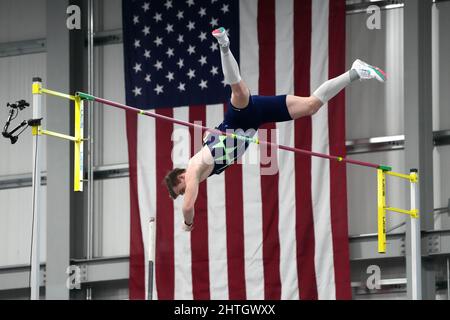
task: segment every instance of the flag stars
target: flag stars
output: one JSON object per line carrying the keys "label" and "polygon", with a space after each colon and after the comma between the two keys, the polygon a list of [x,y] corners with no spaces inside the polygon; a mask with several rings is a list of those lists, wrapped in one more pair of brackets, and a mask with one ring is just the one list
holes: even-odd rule
{"label": "flag stars", "polygon": [[142,7],[145,13],[146,12],[150,9],[150,4],[149,2],[145,2],[143,6]]}
{"label": "flag stars", "polygon": [[164,92],[164,85],[161,85],[157,84],[155,88],[154,89],[154,90],[156,93],[158,95]]}
{"label": "flag stars", "polygon": [[184,18],[184,11],[178,11],[177,15],[175,16],[179,19],[177,20],[180,20]]}
{"label": "flag stars", "polygon": [[138,96],[142,95],[141,90],[142,92],[142,88],[136,87],[133,89],[133,94],[134,92],[135,97]]}
{"label": "flag stars", "polygon": [[147,26],[146,25],[142,31],[144,34],[146,36],[150,34],[150,27]]}
{"label": "flag stars", "polygon": [[165,76],[168,80],[170,82],[174,80],[174,73],[172,72],[167,72],[169,73]]}
{"label": "flag stars", "polygon": [[167,0],[165,4],[164,5],[166,8],[168,10],[173,7],[172,2],[172,0]]}
{"label": "flag stars", "polygon": [[197,13],[202,17],[206,15],[206,9],[204,8],[200,8],[200,11]]}
{"label": "flag stars", "polygon": [[158,13],[155,13],[154,17],[153,17],[156,22],[162,21],[162,14]]}
{"label": "flag stars", "polygon": [[139,16],[133,16],[133,22],[135,25],[139,23]]}
{"label": "flag stars", "polygon": [[135,73],[137,73],[143,70],[141,68],[142,66],[142,64],[139,64],[137,62],[133,68],[135,71]]}
{"label": "flag stars", "polygon": [[180,58],[178,62],[177,63],[177,64],[180,70],[181,69],[184,67],[184,59],[182,59]]}
{"label": "flag stars", "polygon": [[161,61],[157,60],[157,61],[154,65],[154,66],[158,71],[162,69],[163,68],[162,63]]}
{"label": "flag stars", "polygon": [[202,66],[206,64],[207,64],[207,63],[206,59],[207,60],[206,56],[200,56],[202,57],[198,60],[199,62]]}
{"label": "flag stars", "polygon": [[150,51],[151,50],[145,50],[144,55],[145,58],[147,59],[151,58]]}
{"label": "flag stars", "polygon": [[229,12],[229,6],[228,4],[224,4],[221,9],[221,11],[225,14]]}
{"label": "flag stars", "polygon": [[211,51],[213,52],[217,50],[218,50],[218,43],[216,42],[212,42],[212,45],[210,47]]}
{"label": "flag stars", "polygon": [[166,51],[166,55],[170,58],[174,56],[174,49],[172,48],[168,48],[167,53]]}
{"label": "flag stars", "polygon": [[189,45],[189,46],[188,50],[187,50],[190,55],[194,54],[195,52],[195,46]]}
{"label": "flag stars", "polygon": [[200,83],[199,82],[199,86],[200,86],[202,90],[208,88],[207,83],[208,81],[202,79]]}
{"label": "flag stars", "polygon": [[194,0],[187,0],[186,2],[189,7],[194,6],[192,5],[196,5],[195,4]]}
{"label": "flag stars", "polygon": [[177,42],[180,44],[184,42],[184,36],[180,34],[179,36],[178,34]]}
{"label": "flag stars", "polygon": [[189,73],[188,71],[187,76],[188,76],[190,80],[195,77],[195,70],[189,69]]}
{"label": "flag stars", "polygon": [[218,19],[216,18],[212,18],[210,22],[210,24],[213,28],[217,26],[218,26]]}
{"label": "flag stars", "polygon": [[140,42],[140,40],[135,40],[134,45],[135,48],[137,48],[141,47]]}
{"label": "flag stars", "polygon": [[214,66],[213,66],[210,71],[210,73],[214,76],[218,74],[218,67]]}
{"label": "flag stars", "polygon": [[186,91],[185,86],[187,85],[184,83],[180,82],[178,86],[178,90],[181,92]]}
{"label": "flag stars", "polygon": [[171,24],[167,24],[166,28],[165,29],[169,35],[171,32],[174,32],[174,26]]}
{"label": "flag stars", "polygon": [[157,36],[155,40],[154,41],[154,42],[156,45],[158,47],[163,44],[162,40],[164,39]]}
{"label": "flag stars", "polygon": [[199,38],[202,42],[207,39],[206,34],[205,32],[201,32],[199,36]]}
{"label": "flag stars", "polygon": [[150,74],[146,74],[145,81],[147,82],[151,82],[151,75]]}
{"label": "flag stars", "polygon": [[193,31],[191,30],[195,29],[195,22],[189,21],[188,25],[186,27],[190,30],[188,31]]}

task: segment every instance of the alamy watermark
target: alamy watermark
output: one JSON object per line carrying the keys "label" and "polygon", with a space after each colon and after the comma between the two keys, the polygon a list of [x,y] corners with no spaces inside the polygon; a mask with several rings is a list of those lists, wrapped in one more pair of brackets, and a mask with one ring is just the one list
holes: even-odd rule
{"label": "alamy watermark", "polygon": [[366,287],[370,290],[377,290],[381,289],[381,268],[377,265],[370,265],[367,269],[366,273],[370,275],[367,279],[366,282]]}
{"label": "alamy watermark", "polygon": [[[278,148],[275,144],[257,143],[261,141],[271,141],[276,144],[279,132],[275,129],[260,129],[257,131],[253,129],[245,130],[240,129],[232,130],[226,130],[227,135],[235,135],[236,138],[229,137],[225,139],[225,135],[221,135],[218,130],[215,132],[205,132],[200,126],[203,126],[202,122],[197,121],[193,123],[199,126],[193,129],[193,136],[188,128],[175,128],[172,134],[172,138],[173,146],[171,156],[172,161],[176,167],[185,167],[193,156],[202,149],[203,145],[207,141],[212,142],[213,149],[215,154],[213,159],[208,153],[202,153],[194,159],[207,164],[214,164],[214,159],[216,163],[232,165],[233,163],[258,166],[260,170],[261,175],[273,175],[278,173]],[[191,146],[191,140],[193,145]]]}
{"label": "alamy watermark", "polygon": [[66,281],[66,285],[67,289],[71,290],[76,289],[81,289],[81,268],[78,266],[72,265],[66,268],[66,274],[68,274],[68,277]]}
{"label": "alamy watermark", "polygon": [[379,30],[382,28],[381,17],[381,10],[379,6],[376,5],[372,5],[368,7],[366,11],[369,16],[366,22],[366,25],[369,30]]}
{"label": "alamy watermark", "polygon": [[67,8],[66,12],[69,16],[66,21],[66,25],[69,30],[80,30],[81,28],[81,10],[79,6],[75,5],[72,5]]}

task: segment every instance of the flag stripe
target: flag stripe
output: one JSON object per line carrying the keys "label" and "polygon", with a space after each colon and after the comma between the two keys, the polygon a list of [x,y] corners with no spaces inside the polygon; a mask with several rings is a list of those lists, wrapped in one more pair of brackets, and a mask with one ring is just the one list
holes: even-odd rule
{"label": "flag stripe", "polygon": [[[195,205],[195,229],[191,234],[192,266],[193,296],[195,300],[206,300],[210,299],[209,276],[209,258],[208,235],[208,223],[207,200],[207,188],[205,183],[200,183],[197,198]],[[204,126],[206,119],[206,115],[205,104],[200,106],[190,106],[189,113],[189,122],[194,123],[196,122]],[[190,129],[191,137],[191,156],[200,151],[195,147],[200,147],[202,134],[200,129]],[[199,133],[194,133],[195,130],[200,131]]]}
{"label": "flag stripe", "polygon": [[[279,220],[280,256],[281,299],[285,300],[298,299],[298,287],[296,253],[296,242],[295,217],[295,179],[291,178],[295,176],[295,153],[283,151],[279,150],[278,154],[279,170]],[[293,30],[293,0],[276,1],[276,95],[293,94],[294,90],[293,68],[294,60],[293,55],[294,51],[293,46],[294,37]],[[294,121],[289,121],[276,124],[277,130],[277,139],[280,144],[292,147],[294,147]]]}
{"label": "flag stripe", "polygon": [[[213,175],[206,180],[208,199],[208,222],[209,262],[210,278],[212,279],[210,285],[211,299],[216,300],[218,299],[223,300],[228,299],[229,295],[228,290],[229,286],[228,281],[228,274],[227,243],[227,210],[225,197],[226,193],[225,179],[227,173],[219,175]],[[217,104],[215,105],[208,105],[206,109],[206,123],[207,127],[214,127],[223,120],[223,104]],[[229,220],[230,224],[236,223]]]}
{"label": "flag stripe", "polygon": [[[311,184],[314,221],[315,243],[316,247],[314,256],[316,273],[316,279],[319,299],[335,299],[333,255],[333,247],[331,229],[330,204],[329,202],[330,196],[330,178],[329,161],[313,157],[311,164],[311,173],[313,178]],[[312,1],[312,47],[311,54],[312,58],[311,67],[311,86],[312,90],[316,90],[321,84],[328,80],[328,37],[329,0],[324,0],[320,2]],[[314,151],[329,154],[328,127],[328,117],[327,104],[324,104],[320,110],[312,116],[312,147]]]}
{"label": "flag stripe", "polygon": [[[330,162],[330,191],[331,189],[330,201],[333,243],[335,283],[336,283],[336,299],[352,299],[350,283],[349,249],[347,240],[348,236],[347,217],[346,166],[336,162]],[[345,4],[344,0],[330,1],[329,33],[334,35],[329,40],[329,78],[333,78],[345,72]],[[330,147],[330,153],[334,155],[339,155],[345,157],[345,91],[343,91],[329,102],[329,115],[328,120]]]}
{"label": "flag stripe", "polygon": [[[138,190],[139,208],[141,224],[141,231],[143,239],[144,239],[143,244],[145,260],[145,270],[148,270],[148,258],[149,221],[150,217],[156,217],[156,165],[155,161],[156,147],[156,140],[146,138],[155,136],[155,119],[148,117],[138,117],[137,122],[137,178]],[[156,286],[153,286],[153,296],[157,298]],[[145,284],[148,284],[148,272],[145,273]],[[146,286],[146,295],[148,290]],[[153,271],[153,278],[155,273]]]}
{"label": "flag stripe", "polygon": [[132,299],[145,299],[145,260],[140,218],[138,193],[137,178],[137,115],[130,112],[126,112],[128,149],[130,180],[130,257],[129,298]]}
{"label": "flag stripe", "polygon": [[[263,251],[264,267],[265,299],[281,299],[281,283],[279,267],[280,251],[278,229],[278,172],[272,175],[263,172],[269,167],[277,169],[277,155],[272,153],[271,147],[267,148],[261,148],[261,154],[271,161],[267,165],[261,163],[261,180],[263,229]],[[258,32],[260,64],[259,71],[259,95],[274,95],[276,90],[275,83],[275,8],[275,0],[260,0],[258,4]],[[275,129],[275,123],[270,123],[261,127],[260,134],[262,130],[267,130],[267,141],[276,142],[276,136],[272,136],[272,129]]]}
{"label": "flag stripe", "polygon": [[[296,155],[295,169],[296,195],[297,262],[298,266],[298,282],[300,299],[317,299],[316,275],[314,265],[315,240],[312,207],[311,182],[311,157],[300,155]],[[311,23],[311,0],[294,0],[294,33],[295,37],[294,44],[294,80],[295,94],[299,96],[310,96],[310,84],[309,79],[311,59],[311,31],[312,27]],[[312,138],[312,123],[310,117],[305,117],[295,121],[295,147],[307,150],[311,150]]]}
{"label": "flag stripe", "polygon": [[[251,144],[243,156],[243,175],[242,179],[244,194],[243,193],[244,227],[245,271],[246,279],[246,297],[250,300],[259,300],[264,298],[263,258],[262,253],[262,219],[261,214],[262,208],[260,171],[259,164],[259,149],[257,145]],[[240,39],[241,75],[244,80],[247,84],[252,94],[258,94],[259,54],[259,47],[257,33],[258,0],[249,0],[240,2]],[[259,137],[258,132],[254,137]]]}
{"label": "flag stripe", "polygon": [[[174,202],[174,210],[173,214],[174,218],[174,256],[175,272],[174,299],[178,300],[182,299],[193,300],[192,283],[192,278],[191,237],[191,233],[182,231],[184,220],[182,211],[183,197],[178,197]],[[172,135],[173,145],[172,153],[173,167],[180,168],[186,168],[189,160],[191,151],[190,147],[191,143],[189,128],[183,126],[175,125]],[[189,106],[178,107],[173,109],[173,114],[175,118],[184,121],[189,121]]]}
{"label": "flag stripe", "polygon": [[[225,171],[225,188],[226,210],[227,255],[228,269],[229,300],[246,300],[246,276],[245,272],[244,225],[243,191],[242,172],[242,164],[239,163],[232,166]],[[223,108],[225,113],[228,105],[224,104]]]}
{"label": "flag stripe", "polygon": [[[156,248],[155,269],[159,299],[164,300],[170,300],[174,298],[174,218],[172,212],[174,211],[173,202],[168,196],[167,191],[162,188],[157,188],[156,197],[156,217],[157,222],[156,227]],[[155,140],[158,141],[158,149],[156,152],[156,179],[157,183],[163,181],[165,174],[173,168],[171,157],[171,152],[173,145],[171,137],[172,135],[173,125],[167,122],[161,121],[156,121]],[[164,109],[157,109],[155,113],[169,117],[173,117],[173,111],[169,108]]]}

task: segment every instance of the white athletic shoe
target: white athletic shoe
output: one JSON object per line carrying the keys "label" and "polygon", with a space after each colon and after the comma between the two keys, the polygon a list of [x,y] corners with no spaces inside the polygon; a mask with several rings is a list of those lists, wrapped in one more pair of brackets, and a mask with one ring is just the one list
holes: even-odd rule
{"label": "white athletic shoe", "polygon": [[379,68],[374,66],[372,66],[358,59],[356,60],[355,60],[352,66],[352,69],[356,70],[361,80],[371,79],[375,79],[374,78],[380,82],[385,82],[387,77],[385,72]]}
{"label": "white athletic shoe", "polygon": [[218,41],[220,46],[224,47],[228,47],[230,42],[226,31],[223,27],[219,27],[221,28],[215,29],[212,33],[212,34]]}

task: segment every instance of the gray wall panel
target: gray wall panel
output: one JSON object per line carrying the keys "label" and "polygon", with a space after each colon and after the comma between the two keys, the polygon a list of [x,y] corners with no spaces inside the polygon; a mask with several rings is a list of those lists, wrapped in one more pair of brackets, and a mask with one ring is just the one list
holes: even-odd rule
{"label": "gray wall panel", "polygon": [[366,26],[368,15],[364,13],[353,14],[347,15],[347,65],[349,69],[354,60],[358,58],[370,64],[378,66],[386,71],[388,76],[388,81],[384,84],[373,81],[368,81],[354,84],[346,90],[346,103],[347,139],[353,139],[403,134],[403,111],[404,107],[403,88],[403,9],[394,9],[382,12],[382,28],[378,30],[369,30]]}
{"label": "gray wall panel", "polygon": [[[10,128],[13,129],[22,121],[32,118],[32,109],[31,105],[32,99],[31,85],[33,76],[41,76],[45,80],[46,72],[46,53],[0,58],[0,121],[2,131],[8,115],[7,103],[23,99],[30,103],[30,107],[20,112],[17,118],[11,123]],[[31,173],[32,169],[32,141],[31,128],[22,133],[17,143],[13,145],[6,139],[0,136],[0,175],[9,175],[27,173]],[[46,169],[46,138],[43,139],[43,168]],[[44,103],[43,114],[45,114],[45,98]],[[46,125],[45,118],[43,124]]]}
{"label": "gray wall panel", "polygon": [[[443,146],[434,148],[434,161],[433,165],[434,173],[434,200],[435,208],[447,207],[450,197],[450,167],[449,163],[450,155],[450,146]],[[450,229],[450,212],[446,212],[448,213],[435,214],[435,229]]]}
{"label": "gray wall panel", "polygon": [[104,29],[106,30],[117,29],[121,29],[122,27],[122,0],[100,0],[103,1],[103,9]]}
{"label": "gray wall panel", "polygon": [[433,130],[445,130],[450,129],[450,58],[450,38],[449,34],[450,28],[450,2],[442,2],[434,5],[432,10],[433,18],[433,92]]}
{"label": "gray wall panel", "polygon": [[[29,264],[30,260],[31,234],[32,212],[31,208],[32,202],[32,188],[21,188],[19,189],[0,190],[0,266],[12,265]],[[40,237],[42,245],[41,254],[41,262],[45,262],[46,254],[46,187],[42,187],[42,194],[41,209],[43,214]]]}
{"label": "gray wall panel", "polygon": [[129,188],[129,182],[128,178],[119,178],[121,179],[105,180],[96,183],[98,184],[102,184],[104,197],[99,201],[103,201],[103,219],[102,223],[103,227],[101,243],[102,243],[102,253],[104,257],[112,256],[129,255],[130,217]]}
{"label": "gray wall panel", "polygon": [[12,42],[40,38],[45,38],[46,34],[46,13],[45,8],[46,0],[0,0],[0,43],[5,42]]}
{"label": "gray wall panel", "polygon": [[[104,164],[128,163],[128,159],[126,134],[125,111],[119,109],[106,106],[98,106],[103,109],[103,156]],[[109,45],[103,48],[104,53],[102,62],[104,66],[103,83],[103,94],[106,99],[116,101],[121,103],[125,103],[125,92],[123,58],[123,44]]]}

